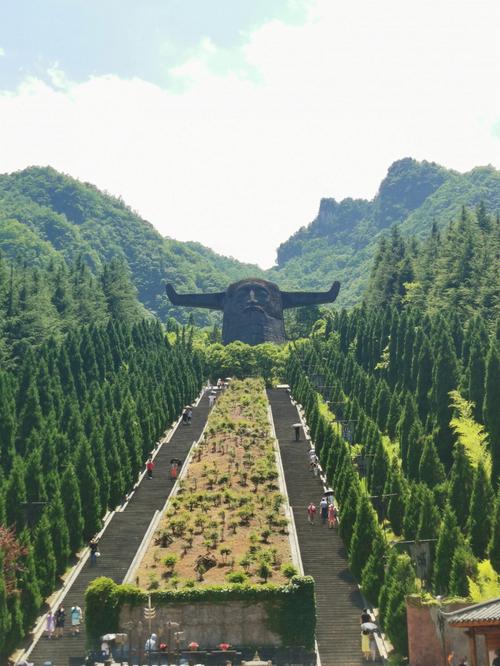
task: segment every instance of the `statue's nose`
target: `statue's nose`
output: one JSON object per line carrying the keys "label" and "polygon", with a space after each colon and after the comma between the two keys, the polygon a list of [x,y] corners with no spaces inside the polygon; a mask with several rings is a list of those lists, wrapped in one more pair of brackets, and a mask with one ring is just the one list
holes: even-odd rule
{"label": "statue's nose", "polygon": [[249,293],[248,302],[249,303],[257,303],[257,301],[255,297],[255,293],[253,289],[251,289]]}

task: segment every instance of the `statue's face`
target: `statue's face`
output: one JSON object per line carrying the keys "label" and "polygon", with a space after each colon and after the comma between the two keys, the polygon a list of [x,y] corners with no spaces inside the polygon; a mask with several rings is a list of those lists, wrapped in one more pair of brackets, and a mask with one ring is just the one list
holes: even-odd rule
{"label": "statue's face", "polygon": [[264,281],[243,281],[230,286],[226,292],[225,307],[225,312],[244,320],[253,320],[265,317],[282,318],[282,312],[281,297],[278,287],[272,283]]}
{"label": "statue's face", "polygon": [[281,343],[285,340],[284,335],[281,294],[278,287],[272,283],[262,280],[243,280],[229,286],[225,294],[224,305],[223,338],[225,344],[238,339],[252,345],[268,341]]}

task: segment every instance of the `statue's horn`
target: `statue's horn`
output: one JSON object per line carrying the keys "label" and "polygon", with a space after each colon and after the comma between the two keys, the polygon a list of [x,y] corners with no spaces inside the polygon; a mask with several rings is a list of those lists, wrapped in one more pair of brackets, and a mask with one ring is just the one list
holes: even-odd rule
{"label": "statue's horn", "polygon": [[329,291],[325,292],[281,292],[283,309],[304,306],[320,304],[331,303],[335,301],[338,295],[340,287],[340,282],[335,281]]}
{"label": "statue's horn", "polygon": [[172,284],[166,284],[165,286],[167,295],[171,302],[175,305],[223,310],[224,304],[225,292],[223,292],[208,294],[197,293],[191,294],[178,294]]}

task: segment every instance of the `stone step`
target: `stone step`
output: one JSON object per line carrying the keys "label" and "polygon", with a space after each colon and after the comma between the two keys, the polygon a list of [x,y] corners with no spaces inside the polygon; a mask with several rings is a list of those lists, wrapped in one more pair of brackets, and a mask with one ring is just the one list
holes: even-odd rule
{"label": "stone step", "polygon": [[361,644],[359,621],[362,604],[362,599],[355,581],[348,568],[346,551],[336,529],[328,529],[317,515],[314,526],[308,523],[306,509],[311,500],[318,506],[323,490],[320,479],[312,475],[309,468],[308,443],[304,440],[296,443],[292,424],[298,421],[298,414],[285,389],[268,390],[276,432],[279,442],[289,499],[292,506],[302,560],[305,574],[313,576],[315,581],[317,612],[317,641],[322,666],[362,666],[363,661],[360,648]]}

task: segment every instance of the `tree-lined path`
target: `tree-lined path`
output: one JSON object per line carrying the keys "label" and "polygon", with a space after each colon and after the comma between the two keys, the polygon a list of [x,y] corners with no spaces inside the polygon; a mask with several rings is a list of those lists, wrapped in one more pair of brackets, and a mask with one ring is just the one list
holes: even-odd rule
{"label": "tree-lined path", "polygon": [[64,597],[63,604],[66,611],[66,625],[64,638],[49,640],[43,637],[37,641],[28,659],[38,666],[45,661],[51,661],[57,666],[66,666],[70,657],[80,657],[85,655],[85,637],[83,629],[79,637],[71,637],[70,632],[70,620],[69,613],[71,606],[77,604],[84,610],[84,596],[86,588],[93,579],[100,576],[107,576],[118,582],[122,581],[150,524],[156,510],[161,510],[173,486],[169,471],[171,458],[178,458],[184,461],[193,441],[198,439],[206,422],[208,411],[208,399],[205,394],[197,406],[193,408],[192,424],[187,426],[179,425],[168,443],[162,444],[155,458],[155,467],[152,481],[144,477],[124,511],[115,514],[100,540],[99,547],[101,555],[94,568],[87,562]]}
{"label": "tree-lined path", "polygon": [[362,599],[353,576],[349,573],[345,548],[336,530],[329,530],[327,525],[323,526],[318,514],[314,526],[308,523],[306,509],[311,500],[318,506],[323,490],[320,479],[313,477],[309,470],[308,443],[304,441],[296,442],[292,425],[298,420],[298,412],[284,389],[268,390],[268,395],[272,410],[276,433],[279,443],[289,499],[293,512],[305,575],[314,576],[317,608],[317,639],[322,666],[359,666],[363,663],[360,647],[360,625],[359,620],[362,607]]}

